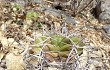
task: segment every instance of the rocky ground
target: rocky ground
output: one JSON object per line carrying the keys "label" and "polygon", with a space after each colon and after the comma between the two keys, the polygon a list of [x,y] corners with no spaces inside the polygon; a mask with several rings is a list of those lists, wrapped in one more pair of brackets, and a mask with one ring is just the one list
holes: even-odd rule
{"label": "rocky ground", "polygon": [[[79,13],[71,14],[73,13],[71,9],[66,8],[66,11],[63,5],[60,6],[56,4],[58,3],[53,4],[54,2],[55,1],[48,0],[44,1],[40,0],[36,0],[33,2],[27,3],[19,0],[14,2],[4,2],[0,0],[0,29],[0,70],[110,70],[110,25],[108,21],[106,22],[96,19],[90,11],[90,7],[86,9],[83,11],[76,11]],[[106,15],[101,17],[102,13],[97,16],[99,16],[104,19],[107,17]],[[109,11],[110,7],[109,9],[105,12]]]}

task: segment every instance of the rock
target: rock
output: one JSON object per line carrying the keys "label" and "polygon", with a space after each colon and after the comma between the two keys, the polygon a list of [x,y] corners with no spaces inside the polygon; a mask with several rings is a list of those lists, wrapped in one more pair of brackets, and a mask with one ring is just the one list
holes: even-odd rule
{"label": "rock", "polygon": [[28,4],[28,0],[27,1],[25,0],[0,0],[0,2],[13,2],[18,4],[22,6],[24,6]]}
{"label": "rock", "polygon": [[33,2],[40,4],[44,1],[42,0],[33,0]]}
{"label": "rock", "polygon": [[110,24],[110,0],[97,0],[97,4],[95,8],[93,8],[93,12],[92,12],[95,17],[101,22],[108,23]]}
{"label": "rock", "polygon": [[28,2],[29,1],[21,0],[15,0],[16,3],[22,6],[25,6]]}
{"label": "rock", "polygon": [[103,30],[108,34],[106,35],[110,35],[110,25],[105,25],[104,27],[103,25]]}
{"label": "rock", "polygon": [[99,16],[99,21],[105,23],[109,23],[110,25],[110,13],[108,12],[102,12]]}
{"label": "rock", "polygon": [[5,60],[6,58],[6,62],[7,70],[26,70],[26,65],[24,61],[23,60],[23,56],[15,53],[9,53],[7,54]]}
{"label": "rock", "polygon": [[102,12],[100,13],[99,18],[100,21],[103,21],[107,23],[110,23],[110,0],[105,0],[105,1],[101,3],[101,7],[100,7]]}
{"label": "rock", "polygon": [[[47,0],[47,1],[50,1],[50,3],[52,3],[52,6],[57,9],[63,10],[63,11],[70,12],[70,13],[72,16],[75,17],[77,14],[80,14],[82,11],[87,11],[87,7],[88,9],[91,9],[91,8],[95,7],[96,4],[96,1],[95,0]],[[71,11],[71,12],[70,11]]]}
{"label": "rock", "polygon": [[61,17],[59,18],[64,17],[66,19],[62,20],[67,23],[70,23],[74,25],[78,24],[78,21],[77,21],[70,15],[60,10],[58,10],[51,8],[47,8],[43,9],[45,13],[47,13],[56,17]]}

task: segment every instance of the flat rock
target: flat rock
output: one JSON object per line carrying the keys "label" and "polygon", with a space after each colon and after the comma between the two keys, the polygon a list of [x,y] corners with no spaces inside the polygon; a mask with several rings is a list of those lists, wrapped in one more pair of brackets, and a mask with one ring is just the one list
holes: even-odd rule
{"label": "flat rock", "polygon": [[[110,24],[110,0],[104,0],[103,2],[102,0],[100,7],[101,9],[101,13],[99,15],[99,21],[102,22]],[[99,13],[98,11],[97,13]]]}

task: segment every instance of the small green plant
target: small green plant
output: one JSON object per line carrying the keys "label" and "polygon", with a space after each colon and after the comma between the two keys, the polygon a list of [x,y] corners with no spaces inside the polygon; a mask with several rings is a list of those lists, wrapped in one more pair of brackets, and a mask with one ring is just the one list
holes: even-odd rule
{"label": "small green plant", "polygon": [[23,9],[23,6],[19,5],[21,4],[16,4],[16,2],[13,7],[13,11],[14,9],[15,11]]}
{"label": "small green plant", "polygon": [[29,12],[26,14],[26,18],[31,20],[35,20],[39,17],[39,13],[37,12],[31,11],[33,12]]}

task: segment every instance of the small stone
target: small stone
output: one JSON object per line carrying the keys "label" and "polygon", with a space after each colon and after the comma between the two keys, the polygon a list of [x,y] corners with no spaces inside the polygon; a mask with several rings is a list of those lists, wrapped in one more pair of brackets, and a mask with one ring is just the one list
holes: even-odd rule
{"label": "small stone", "polygon": [[25,6],[28,2],[24,0],[15,0],[16,3],[22,6]]}
{"label": "small stone", "polygon": [[104,27],[103,25],[103,29],[109,36],[110,34],[110,25],[105,25]]}
{"label": "small stone", "polygon": [[15,8],[13,8],[13,11],[17,11],[17,9]]}
{"label": "small stone", "polygon": [[33,2],[40,4],[44,1],[42,0],[33,0]]}

